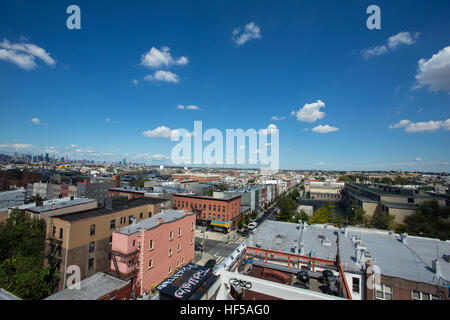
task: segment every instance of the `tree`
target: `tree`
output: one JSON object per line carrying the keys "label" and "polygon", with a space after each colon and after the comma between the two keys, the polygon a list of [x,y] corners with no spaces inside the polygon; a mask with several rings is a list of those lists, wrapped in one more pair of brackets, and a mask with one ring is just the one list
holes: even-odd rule
{"label": "tree", "polygon": [[392,228],[393,226],[394,219],[395,217],[386,212],[381,212],[381,211],[373,214],[371,221],[371,224],[374,228],[383,229],[387,230]]}
{"label": "tree", "polygon": [[319,209],[314,212],[312,217],[309,220],[309,224],[321,224],[328,223],[331,219],[333,215],[334,211],[334,206],[331,202],[327,202],[329,203],[325,204]]}
{"label": "tree", "polygon": [[402,225],[399,225],[396,229],[397,232],[401,230],[402,231],[412,235],[435,238],[442,240],[450,240],[450,207],[441,207],[436,200],[432,200],[422,203],[416,211],[416,212],[406,217]]}
{"label": "tree", "polygon": [[350,225],[355,225],[367,227],[370,227],[370,218],[366,215],[366,211],[364,209],[357,207],[352,207],[347,214],[347,217]]}
{"label": "tree", "polygon": [[59,277],[58,273],[51,267],[43,268],[44,258],[46,226],[44,220],[31,218],[26,214],[20,211],[12,211],[5,222],[0,223],[0,286],[23,299],[41,299],[49,295],[53,291],[56,281],[54,279]]}

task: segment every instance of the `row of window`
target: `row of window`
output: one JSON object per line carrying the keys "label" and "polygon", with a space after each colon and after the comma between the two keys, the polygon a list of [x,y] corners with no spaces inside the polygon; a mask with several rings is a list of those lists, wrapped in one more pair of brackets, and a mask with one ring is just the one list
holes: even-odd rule
{"label": "row of window", "polygon": [[[376,299],[387,300],[393,300],[393,288],[394,287],[383,284],[379,285],[376,285]],[[439,295],[435,295],[430,293],[420,292],[421,291],[412,290],[411,292],[413,301],[414,300],[441,300],[441,297]]]}
{"label": "row of window", "polygon": [[[181,260],[181,264],[180,265],[180,260],[177,260],[176,264],[176,268],[178,268],[183,265],[184,265],[185,261],[185,260],[184,256]],[[148,269],[150,269],[154,267],[154,264],[153,259],[149,259],[148,262]],[[170,264],[168,267],[168,274],[171,274],[172,272],[172,267]]]}

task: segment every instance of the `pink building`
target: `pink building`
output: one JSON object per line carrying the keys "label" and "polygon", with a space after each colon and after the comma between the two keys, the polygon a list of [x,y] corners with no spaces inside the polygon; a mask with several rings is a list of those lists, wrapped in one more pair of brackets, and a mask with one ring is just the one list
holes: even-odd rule
{"label": "pink building", "polygon": [[194,260],[195,226],[196,215],[192,212],[181,210],[164,210],[152,217],[130,225],[116,231],[112,235],[112,249],[111,270],[112,274],[124,280],[132,279],[132,289],[138,296],[149,292],[166,278],[174,274],[176,270]]}

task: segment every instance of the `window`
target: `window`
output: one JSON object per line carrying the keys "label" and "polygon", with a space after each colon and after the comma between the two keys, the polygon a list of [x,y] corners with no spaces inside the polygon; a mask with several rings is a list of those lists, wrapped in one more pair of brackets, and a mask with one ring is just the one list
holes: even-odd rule
{"label": "window", "polygon": [[111,246],[112,242],[112,236],[110,236],[109,239],[109,243]]}
{"label": "window", "polygon": [[150,259],[148,261],[148,269],[149,269],[153,267],[153,261],[154,260]]}
{"label": "window", "polygon": [[384,284],[380,285],[376,285],[376,299],[387,300],[393,300],[393,288],[392,286],[388,286]]}
{"label": "window", "polygon": [[181,227],[179,227],[178,231],[178,235],[180,238],[181,234]]}
{"label": "window", "polygon": [[173,231],[170,231],[169,238],[170,241],[173,240]]}
{"label": "window", "polygon": [[171,257],[172,255],[172,250],[173,249],[169,248],[169,255],[167,256]]}
{"label": "window", "polygon": [[181,250],[181,244],[178,244],[177,248],[177,252],[180,252]]}
{"label": "window", "polygon": [[143,217],[143,213],[141,211],[140,215],[140,219],[144,218]]}
{"label": "window", "polygon": [[209,210],[211,210],[211,204],[209,204]]}
{"label": "window", "polygon": [[177,266],[178,268],[180,266],[180,262],[178,260],[176,264]]}
{"label": "window", "polygon": [[413,290],[412,293],[412,299],[415,300],[441,300],[440,296],[436,295],[434,295],[427,293],[416,291]]}
{"label": "window", "polygon": [[116,220],[114,219],[110,221],[110,230],[114,230],[116,226]]}
{"label": "window", "polygon": [[132,246],[135,247],[136,241],[134,240],[133,239]]}
{"label": "window", "polygon": [[168,273],[169,275],[172,271],[172,269],[170,265],[168,268]]}
{"label": "window", "polygon": [[353,277],[352,280],[353,282],[352,287],[353,292],[358,293],[360,292],[360,279],[356,277]]}
{"label": "window", "polygon": [[193,237],[191,237],[190,242],[191,246],[193,243]]}
{"label": "window", "polygon": [[[192,222],[191,225],[191,231],[195,230],[194,229],[194,222]],[[205,215],[204,216],[205,218]]]}
{"label": "window", "polygon": [[55,236],[56,232],[56,228],[54,225],[52,228],[52,235]]}
{"label": "window", "polygon": [[89,245],[89,253],[94,251],[95,247],[95,242],[93,241],[94,242],[90,242]]}
{"label": "window", "polygon": [[182,264],[184,264],[184,260],[185,262],[184,256],[181,261],[182,261]]}
{"label": "window", "polygon": [[223,212],[226,212],[226,208],[227,207],[223,206]]}
{"label": "window", "polygon": [[90,227],[90,235],[94,235],[95,233],[95,224],[92,224]]}
{"label": "window", "polygon": [[88,261],[88,270],[92,270],[94,267],[94,258],[90,258]]}
{"label": "window", "polygon": [[220,211],[221,207],[219,206],[217,207],[218,211],[219,213],[221,210]]}
{"label": "window", "polygon": [[60,228],[59,233],[59,238],[62,239],[63,239],[63,228]]}

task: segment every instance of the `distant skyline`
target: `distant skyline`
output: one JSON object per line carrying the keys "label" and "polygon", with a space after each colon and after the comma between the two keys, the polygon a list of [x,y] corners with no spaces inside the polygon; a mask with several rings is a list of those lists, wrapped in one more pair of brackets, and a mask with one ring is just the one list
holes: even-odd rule
{"label": "distant skyline", "polygon": [[368,1],[285,1],[225,1],[76,1],[81,10],[81,30],[68,30],[66,24],[68,2],[3,0],[0,6],[0,153],[54,154],[59,158],[117,161],[170,165],[170,152],[175,143],[169,139],[175,130],[182,128],[192,131],[195,120],[201,120],[205,128],[230,129],[263,129],[275,124],[280,134],[280,169],[349,170],[396,170],[434,172],[450,171],[450,19],[450,1],[380,1],[376,3],[381,9],[381,30],[369,30],[366,26]]}

